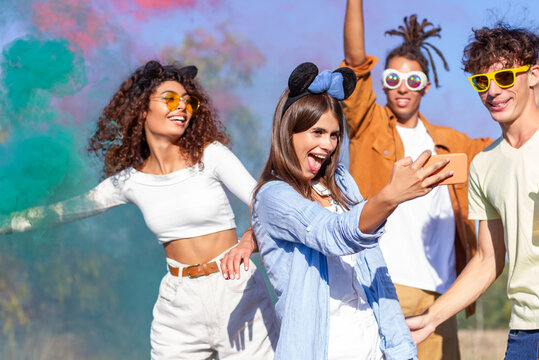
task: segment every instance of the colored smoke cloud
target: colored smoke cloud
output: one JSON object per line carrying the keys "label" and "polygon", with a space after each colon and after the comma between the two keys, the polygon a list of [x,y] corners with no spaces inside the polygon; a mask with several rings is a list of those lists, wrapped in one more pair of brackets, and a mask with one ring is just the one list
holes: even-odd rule
{"label": "colored smoke cloud", "polygon": [[2,55],[0,84],[1,90],[0,102],[2,106],[0,116],[7,136],[0,145],[0,156],[2,163],[0,170],[0,187],[2,191],[0,206],[0,213],[6,213],[53,200],[61,193],[71,193],[79,186],[85,171],[84,162],[77,152],[81,141],[72,127],[66,125],[69,119],[66,114],[59,114],[52,104],[54,99],[63,95],[76,93],[87,83],[84,62],[77,54],[70,49],[70,44],[65,39],[42,41],[30,36],[13,41],[5,47]]}
{"label": "colored smoke cloud", "polygon": [[53,96],[77,93],[87,82],[83,59],[70,49],[71,45],[67,41],[62,39],[47,41],[41,41],[33,37],[29,36],[14,41],[6,46],[3,51],[3,59],[0,65],[2,69],[0,76],[0,83],[3,90],[2,95],[2,111],[5,122],[9,126],[18,128],[29,125],[46,124],[54,121],[58,114],[50,107]]}
{"label": "colored smoke cloud", "polygon": [[218,0],[210,0],[202,2],[194,0],[111,0],[111,2],[119,14],[127,14],[133,17],[138,21],[146,21],[151,17],[159,14],[163,12],[167,12],[179,10],[187,11],[191,11],[201,7],[214,9],[220,6]]}
{"label": "colored smoke cloud", "polygon": [[85,52],[89,52],[96,47],[100,47],[109,44],[114,43],[117,39],[116,31],[112,27],[109,14],[94,4],[87,0],[65,0],[59,1],[51,0],[47,1],[43,0],[32,4],[33,13],[31,18],[39,31],[52,34],[56,36],[66,38],[71,44],[75,44]]}

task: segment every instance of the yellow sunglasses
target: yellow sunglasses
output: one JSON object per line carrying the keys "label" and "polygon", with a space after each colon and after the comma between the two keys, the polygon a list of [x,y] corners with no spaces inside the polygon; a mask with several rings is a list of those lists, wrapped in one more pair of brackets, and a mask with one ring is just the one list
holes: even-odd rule
{"label": "yellow sunglasses", "polygon": [[468,78],[473,88],[478,92],[484,92],[489,89],[491,80],[492,80],[501,88],[508,88],[514,85],[516,78],[516,73],[526,72],[530,69],[531,65],[525,65],[517,68],[504,69],[493,72],[473,75]]}
{"label": "yellow sunglasses", "polygon": [[184,102],[186,111],[192,114],[200,107],[200,101],[194,96],[189,95],[185,95],[181,96],[175,92],[169,91],[165,95],[161,97],[157,97],[157,99],[165,100],[167,107],[170,111],[174,111],[178,106],[180,102]]}

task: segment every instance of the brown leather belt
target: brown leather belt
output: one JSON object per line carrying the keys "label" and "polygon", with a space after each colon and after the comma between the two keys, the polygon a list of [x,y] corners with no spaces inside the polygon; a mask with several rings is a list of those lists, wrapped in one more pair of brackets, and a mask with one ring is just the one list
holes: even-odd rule
{"label": "brown leather belt", "polygon": [[[219,267],[215,261],[209,263],[201,264],[197,264],[189,266],[183,268],[182,273],[182,277],[196,278],[202,276],[209,275],[213,273],[219,272]],[[169,270],[172,276],[179,276],[179,267],[173,267],[169,265]]]}

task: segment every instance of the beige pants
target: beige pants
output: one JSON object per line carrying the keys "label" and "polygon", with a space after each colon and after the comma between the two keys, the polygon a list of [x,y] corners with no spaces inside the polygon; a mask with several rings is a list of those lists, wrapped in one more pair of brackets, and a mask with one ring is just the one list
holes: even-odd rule
{"label": "beige pants", "polygon": [[[220,272],[196,278],[176,277],[167,272],[161,283],[158,298],[153,311],[153,320],[151,328],[151,360],[173,359],[177,360],[184,359],[192,360],[205,359],[214,359],[218,355],[220,360],[233,359],[273,359],[278,337],[279,327],[270,298],[263,279],[252,261],[247,272],[241,265],[241,280],[225,280]],[[185,266],[167,258],[168,265],[180,268],[180,275]]]}
{"label": "beige pants", "polygon": [[[432,334],[424,341],[417,346],[419,360],[460,360],[460,356],[457,332],[457,324],[456,317],[454,316],[437,327],[436,331]],[[441,295],[437,293],[401,285],[395,284],[398,297],[405,317],[422,313]]]}

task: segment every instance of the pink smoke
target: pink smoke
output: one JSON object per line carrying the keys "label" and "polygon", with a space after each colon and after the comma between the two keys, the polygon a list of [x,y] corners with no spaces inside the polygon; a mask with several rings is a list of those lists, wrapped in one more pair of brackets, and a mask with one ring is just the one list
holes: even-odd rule
{"label": "pink smoke", "polygon": [[135,3],[141,7],[141,8],[146,10],[150,9],[159,10],[167,10],[171,8],[171,7],[192,8],[196,5],[196,0],[135,0]]}
{"label": "pink smoke", "polygon": [[110,25],[106,14],[95,9],[89,0],[72,0],[50,1],[42,0],[32,4],[33,13],[32,20],[41,32],[51,33],[56,36],[66,38],[70,43],[78,45],[85,53],[91,52],[94,48],[115,42],[117,40],[117,36]]}
{"label": "pink smoke", "polygon": [[146,21],[151,17],[157,15],[161,12],[165,11],[186,10],[193,10],[198,7],[201,8],[215,10],[215,8],[219,6],[218,0],[209,0],[204,2],[203,5],[195,0],[116,0],[111,0],[110,3],[115,7],[119,14],[127,14],[134,17],[137,20],[142,21]]}

